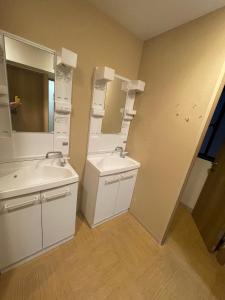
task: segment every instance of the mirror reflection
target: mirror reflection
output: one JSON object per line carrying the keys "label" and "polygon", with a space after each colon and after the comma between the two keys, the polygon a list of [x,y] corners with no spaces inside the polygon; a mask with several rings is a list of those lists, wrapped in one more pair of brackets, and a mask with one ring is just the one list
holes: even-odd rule
{"label": "mirror reflection", "polygon": [[55,86],[54,82],[55,78],[54,71],[54,54],[52,53],[34,46],[12,38],[5,37],[5,41],[6,63],[8,83],[10,107],[11,112],[12,128],[13,130],[23,132],[52,132],[54,129],[54,92]]}
{"label": "mirror reflection", "polygon": [[111,133],[111,134],[120,133],[123,119],[123,112],[125,107],[126,99],[126,94],[125,92],[121,90],[122,86],[122,80],[118,78],[116,78],[112,81],[107,83],[107,87],[105,99],[105,115],[102,122],[102,133],[108,134]]}

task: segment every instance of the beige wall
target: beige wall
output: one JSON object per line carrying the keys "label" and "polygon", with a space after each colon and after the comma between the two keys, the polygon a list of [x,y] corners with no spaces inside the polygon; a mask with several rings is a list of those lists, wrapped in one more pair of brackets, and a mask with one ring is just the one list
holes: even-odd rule
{"label": "beige wall", "polygon": [[144,46],[143,55],[140,69],[139,78],[147,83],[145,92],[136,99],[137,116],[132,124],[132,128],[128,141],[128,149],[133,157],[140,161],[142,165],[138,177],[131,211],[140,221],[155,237],[158,241],[162,241],[173,213],[190,165],[197,149],[199,140],[212,109],[212,103],[218,98],[221,91],[221,77],[224,73],[225,51],[225,8],[163,34],[146,42]]}
{"label": "beige wall", "polygon": [[54,49],[60,49],[62,46],[78,53],[78,66],[75,72],[75,76],[73,92],[73,110],[71,130],[71,144],[70,153],[72,160],[72,164],[76,169],[81,177],[82,176],[86,155],[86,149],[88,134],[90,103],[91,99],[92,79],[93,70],[95,66],[102,66],[106,65],[115,69],[118,74],[132,78],[136,78],[138,71],[142,49],[142,42],[136,38],[125,29],[99,11],[87,1],[81,0],[67,0],[65,1],[57,0],[35,1],[23,0],[0,0],[0,28],[9,32],[26,38]]}

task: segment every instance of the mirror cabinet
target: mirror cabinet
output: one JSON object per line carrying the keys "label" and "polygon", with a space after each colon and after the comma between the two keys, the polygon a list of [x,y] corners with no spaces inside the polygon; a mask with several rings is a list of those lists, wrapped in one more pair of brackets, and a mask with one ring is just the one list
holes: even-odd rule
{"label": "mirror cabinet", "polygon": [[55,79],[55,67],[54,69],[55,56],[54,52],[50,52],[19,40],[4,35],[5,53],[8,88],[8,93],[11,117],[12,130],[18,132],[54,132],[54,101]]}
{"label": "mirror cabinet", "polygon": [[103,119],[102,122],[102,126],[101,130],[103,134],[113,134],[120,133],[123,120],[124,111],[126,102],[126,92],[122,90],[122,85],[123,81],[119,78],[115,77],[114,81],[109,81],[107,84],[106,89],[104,105],[105,114]]}
{"label": "mirror cabinet", "polygon": [[72,100],[73,71],[76,67],[77,63],[77,54],[63,47],[56,51],[31,41],[4,31],[0,31],[0,145],[0,161],[17,160],[26,157],[33,158],[45,156],[46,152],[53,151],[61,151],[64,155],[68,155],[69,151],[70,129],[70,123],[72,107],[71,98]]}

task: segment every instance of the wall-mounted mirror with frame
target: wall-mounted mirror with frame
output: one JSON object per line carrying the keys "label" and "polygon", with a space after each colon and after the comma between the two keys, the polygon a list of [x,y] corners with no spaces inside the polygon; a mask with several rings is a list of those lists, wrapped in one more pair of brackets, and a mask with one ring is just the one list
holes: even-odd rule
{"label": "wall-mounted mirror with frame", "polygon": [[55,62],[55,55],[54,51],[47,50],[43,48],[13,37],[4,35],[5,48],[6,64],[8,87],[11,116],[12,130],[19,132],[54,132],[54,104],[55,82],[55,70],[54,66]]}
{"label": "wall-mounted mirror with frame", "polygon": [[124,109],[126,104],[126,96],[127,96],[126,92],[122,90],[122,86],[123,80],[118,77],[115,76],[114,80],[108,82],[106,87],[106,91],[104,104],[105,114],[103,119],[102,122],[101,132],[104,134],[117,134],[121,132],[121,128],[123,120],[124,113]]}

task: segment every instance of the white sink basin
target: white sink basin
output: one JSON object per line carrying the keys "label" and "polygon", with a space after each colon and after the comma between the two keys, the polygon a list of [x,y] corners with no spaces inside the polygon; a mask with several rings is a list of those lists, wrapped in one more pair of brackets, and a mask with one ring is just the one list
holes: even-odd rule
{"label": "white sink basin", "polygon": [[72,183],[77,182],[79,179],[78,175],[68,163],[63,167],[59,166],[59,160],[48,159],[46,160],[40,160],[21,162],[16,162],[4,163],[0,164],[0,199],[3,199],[21,195],[24,194],[31,193],[64,185]]}
{"label": "white sink basin", "polygon": [[127,156],[123,158],[121,157],[117,154],[107,154],[105,155],[93,156],[89,156],[88,158],[88,162],[97,170],[101,177],[102,176],[127,171],[139,168],[140,167],[140,163],[134,160]]}

